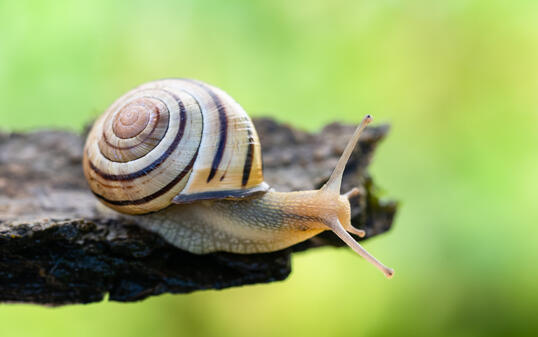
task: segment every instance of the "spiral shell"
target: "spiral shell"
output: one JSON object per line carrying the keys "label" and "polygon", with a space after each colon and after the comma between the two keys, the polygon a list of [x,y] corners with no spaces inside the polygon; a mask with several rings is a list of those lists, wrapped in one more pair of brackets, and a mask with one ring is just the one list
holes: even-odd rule
{"label": "spiral shell", "polygon": [[241,198],[256,192],[266,191],[268,187],[263,180],[261,149],[257,133],[248,115],[230,96],[220,89],[198,81],[187,79],[166,79],[147,83],[132,90],[115,101],[95,123],[86,141],[83,164],[84,172],[92,191],[105,205],[124,213],[139,214],[157,211],[175,203],[184,203],[204,199]]}

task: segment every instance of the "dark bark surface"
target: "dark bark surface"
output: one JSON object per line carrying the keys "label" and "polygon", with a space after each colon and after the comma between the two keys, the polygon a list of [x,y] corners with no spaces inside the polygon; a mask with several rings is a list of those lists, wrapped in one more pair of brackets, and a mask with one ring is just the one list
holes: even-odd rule
{"label": "dark bark surface", "polygon": [[[54,305],[100,301],[107,293],[113,301],[133,301],[164,293],[183,293],[205,289],[216,289],[285,279],[291,271],[290,256],[295,252],[323,245],[341,246],[341,242],[331,232],[325,232],[305,242],[281,251],[263,254],[242,255],[223,253],[196,255],[175,248],[156,235],[129,224],[106,218],[97,212],[95,199],[86,186],[81,167],[83,137],[73,133],[61,131],[37,131],[29,133],[0,133],[0,301],[30,302]],[[255,123],[263,146],[265,180],[278,191],[306,190],[320,187],[329,176],[354,127],[333,123],[316,134],[305,133],[267,119],[256,119]],[[352,200],[352,224],[367,231],[367,239],[390,229],[396,210],[395,202],[381,202],[375,194],[372,182],[367,173],[366,168],[378,143],[387,134],[388,126],[371,127],[366,130],[347,167],[342,188],[343,192],[355,186],[361,187],[361,195]]]}

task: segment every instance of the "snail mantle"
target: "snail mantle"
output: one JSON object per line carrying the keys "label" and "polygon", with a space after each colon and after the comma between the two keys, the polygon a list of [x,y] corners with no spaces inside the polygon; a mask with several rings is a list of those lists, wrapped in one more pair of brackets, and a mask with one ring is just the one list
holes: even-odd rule
{"label": "snail mantle", "polygon": [[[245,255],[222,253],[196,255],[178,249],[167,243],[157,235],[143,230],[127,222],[106,218],[96,208],[96,200],[89,190],[83,175],[81,164],[84,137],[64,131],[38,131],[29,133],[0,133],[0,302],[26,302],[55,305],[101,301],[108,293],[108,300],[129,302],[164,293],[184,293],[206,289],[221,289],[229,287],[283,280],[291,273],[291,253],[322,246],[342,246],[342,242],[332,232],[325,232],[302,243],[277,252]],[[319,133],[309,134],[268,119],[253,119],[262,144],[265,180],[278,191],[307,190],[319,188],[328,178],[355,127],[335,123],[327,126]],[[366,130],[351,158],[344,174],[342,191],[359,185],[361,193],[351,200],[352,224],[366,230],[366,239],[389,230],[396,211],[396,203],[379,201],[366,169],[377,145],[388,133],[388,126],[376,126]],[[367,264],[358,262],[356,267],[371,271]]]}

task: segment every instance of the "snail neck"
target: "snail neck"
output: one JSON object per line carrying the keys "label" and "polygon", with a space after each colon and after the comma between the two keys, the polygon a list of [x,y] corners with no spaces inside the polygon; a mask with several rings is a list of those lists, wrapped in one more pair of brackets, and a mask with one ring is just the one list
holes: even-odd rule
{"label": "snail neck", "polygon": [[288,224],[287,226],[296,226],[300,229],[315,229],[328,230],[332,219],[338,219],[343,223],[349,223],[350,219],[350,205],[347,197],[338,194],[330,191],[314,190],[308,191],[286,192],[280,192],[270,191],[253,203],[259,205],[259,208],[279,213]]}

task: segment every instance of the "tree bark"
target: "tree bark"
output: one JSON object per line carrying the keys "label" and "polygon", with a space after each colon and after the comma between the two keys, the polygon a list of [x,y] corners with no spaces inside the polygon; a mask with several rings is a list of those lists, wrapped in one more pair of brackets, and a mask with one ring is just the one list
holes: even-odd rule
{"label": "tree bark", "polygon": [[[290,257],[292,253],[324,245],[341,246],[341,242],[329,231],[293,247],[272,253],[244,255],[221,253],[197,255],[175,248],[155,234],[143,230],[131,224],[109,219],[98,213],[95,206],[97,201],[89,191],[82,173],[81,162],[84,137],[71,132],[48,130],[25,133],[0,133],[0,301],[29,302],[53,305],[101,301],[107,293],[110,300],[129,302],[164,293],[183,293],[205,289],[221,289],[234,286],[283,280],[291,271]],[[316,134],[306,133],[268,119],[255,119],[255,123],[263,147],[265,180],[278,191],[306,190],[319,188],[328,178],[355,127],[332,123]],[[367,239],[390,229],[396,210],[396,203],[379,201],[366,170],[375,148],[388,132],[388,126],[379,126],[366,129],[347,167],[342,187],[343,191],[359,186],[362,194],[352,200],[352,221],[355,226],[367,230]]]}

